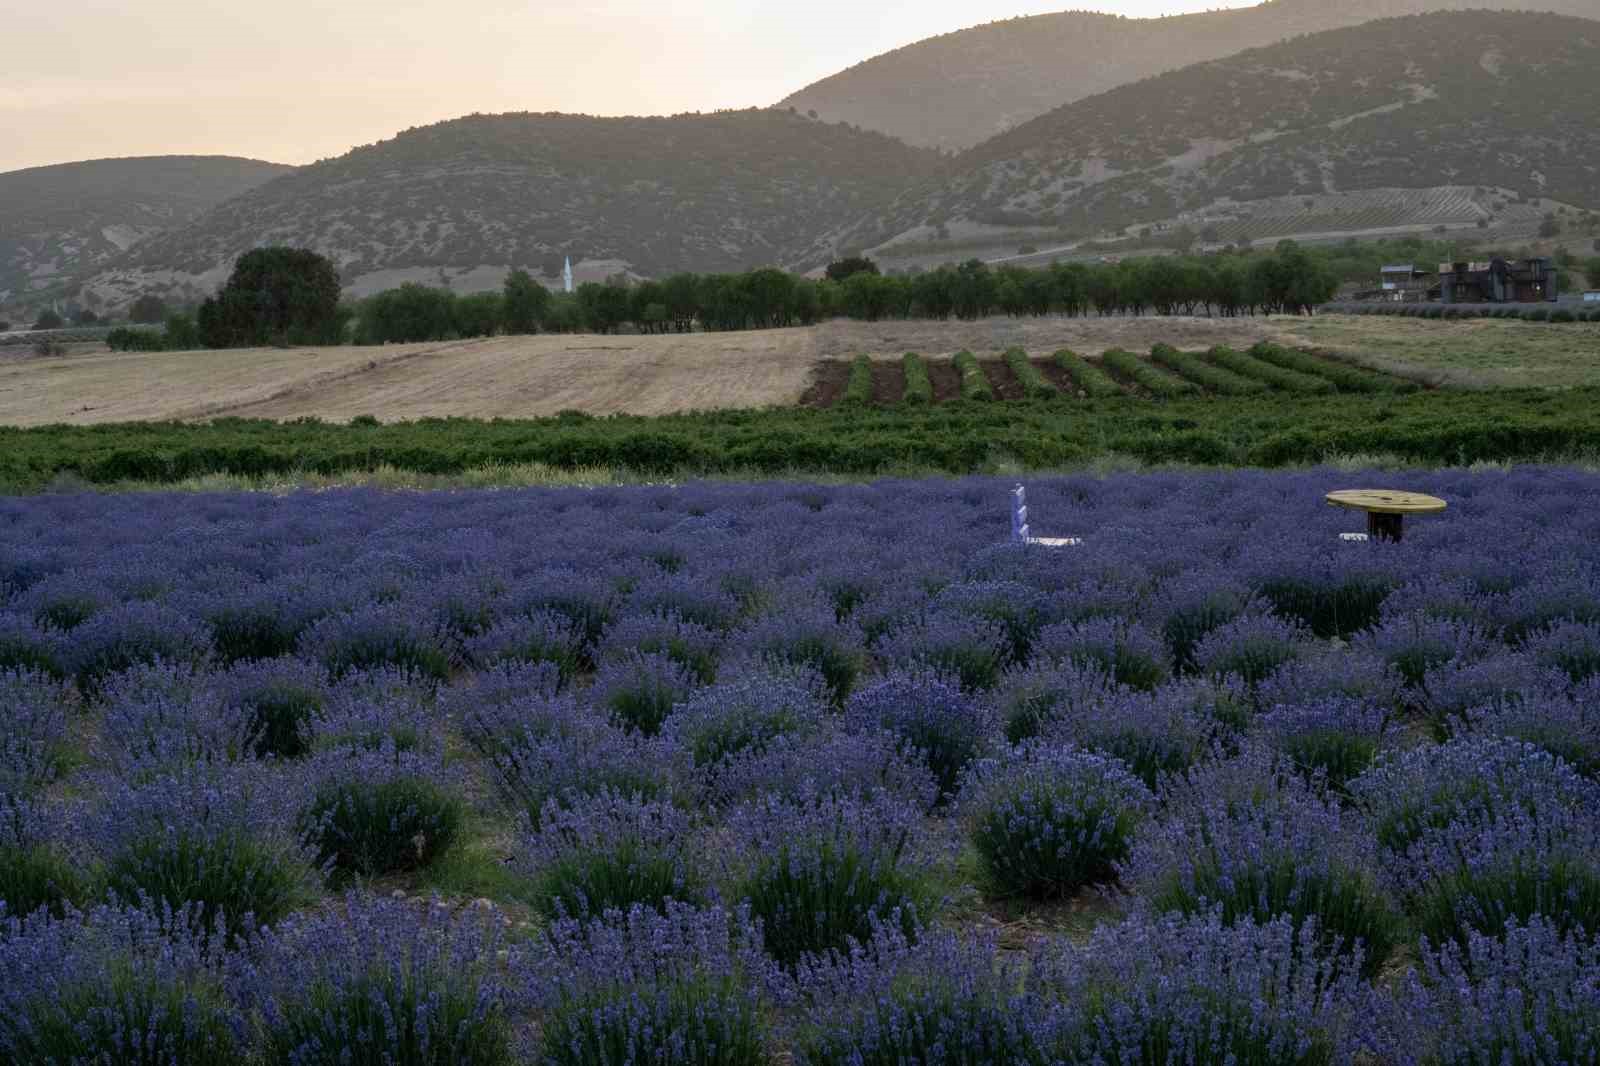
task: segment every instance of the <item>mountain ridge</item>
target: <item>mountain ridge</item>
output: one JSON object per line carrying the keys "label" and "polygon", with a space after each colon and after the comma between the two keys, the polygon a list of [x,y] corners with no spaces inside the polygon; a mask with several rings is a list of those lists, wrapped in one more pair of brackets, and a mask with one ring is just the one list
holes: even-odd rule
{"label": "mountain ridge", "polygon": [[997,21],[928,38],[865,60],[791,94],[776,105],[890,134],[912,145],[962,151],[1061,106],[1151,76],[1307,34],[1348,27],[1378,19],[1441,10],[1524,10],[1600,18],[1593,0],[1349,0],[1336,6],[1316,0],[1272,0],[1252,7],[1141,19],[1080,10]]}

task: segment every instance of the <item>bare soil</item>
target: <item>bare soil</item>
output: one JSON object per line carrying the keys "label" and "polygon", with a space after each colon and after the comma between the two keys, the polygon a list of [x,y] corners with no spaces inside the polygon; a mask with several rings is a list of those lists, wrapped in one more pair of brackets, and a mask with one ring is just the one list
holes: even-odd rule
{"label": "bare soil", "polygon": [[847,389],[850,365],[844,361],[829,359],[818,363],[815,367],[811,384],[799,401],[801,405],[819,408],[828,408],[841,401]]}
{"label": "bare soil", "polygon": [[980,368],[988,380],[998,400],[1008,401],[1024,399],[1027,395],[1009,365],[1002,360],[980,360]]}
{"label": "bare soil", "polygon": [[886,405],[898,403],[903,399],[905,380],[903,361],[876,361],[873,365],[873,403],[877,405]]}
{"label": "bare soil", "polygon": [[1032,359],[1032,363],[1039,370],[1046,380],[1053,384],[1062,395],[1067,396],[1077,397],[1082,395],[1076,384],[1070,376],[1050,359]]}
{"label": "bare soil", "polygon": [[927,364],[928,374],[933,393],[933,402],[937,404],[961,399],[960,382],[960,375],[950,360],[929,360]]}

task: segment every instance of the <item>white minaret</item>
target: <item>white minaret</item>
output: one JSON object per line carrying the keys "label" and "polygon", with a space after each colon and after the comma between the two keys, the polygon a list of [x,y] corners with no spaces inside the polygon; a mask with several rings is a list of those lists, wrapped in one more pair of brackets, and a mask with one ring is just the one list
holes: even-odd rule
{"label": "white minaret", "polygon": [[574,291],[574,278],[570,255],[565,260],[563,273],[564,291],[569,294]]}

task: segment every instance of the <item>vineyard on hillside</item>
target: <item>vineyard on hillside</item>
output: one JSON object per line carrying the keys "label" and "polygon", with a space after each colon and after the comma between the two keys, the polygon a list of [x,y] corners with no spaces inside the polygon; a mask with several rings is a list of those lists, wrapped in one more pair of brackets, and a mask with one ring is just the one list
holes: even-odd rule
{"label": "vineyard on hillside", "polygon": [[930,360],[912,352],[897,360],[858,356],[853,362],[828,361],[818,365],[815,381],[801,403],[816,408],[927,403],[1067,400],[1121,395],[1149,399],[1213,396],[1246,396],[1272,393],[1307,396],[1347,393],[1390,396],[1418,390],[1416,381],[1360,368],[1322,355],[1261,343],[1245,352],[1219,346],[1203,352],[1181,352],[1167,345],[1157,345],[1147,357],[1116,349],[1088,358],[1066,349],[1041,358],[1014,347],[998,357],[979,357],[964,350],[949,360]]}

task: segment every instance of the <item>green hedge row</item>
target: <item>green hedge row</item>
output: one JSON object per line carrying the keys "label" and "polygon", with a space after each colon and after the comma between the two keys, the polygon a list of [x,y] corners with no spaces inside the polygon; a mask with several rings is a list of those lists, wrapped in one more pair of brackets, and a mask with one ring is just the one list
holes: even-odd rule
{"label": "green hedge row", "polygon": [[926,362],[918,353],[906,353],[903,359],[904,381],[903,401],[908,404],[917,405],[930,405],[934,397]]}
{"label": "green hedge row", "polygon": [[1207,363],[1194,353],[1182,352],[1168,345],[1158,344],[1152,348],[1151,357],[1153,361],[1218,395],[1229,396],[1258,395],[1268,390],[1263,382],[1241,376],[1223,368]]}
{"label": "green hedge row", "polygon": [[870,404],[873,398],[872,363],[867,355],[860,355],[852,362],[842,402],[849,404]]}
{"label": "green hedge row", "polygon": [[562,468],[600,466],[647,474],[790,473],[798,470],[858,475],[904,470],[968,472],[1000,460],[1034,469],[1071,465],[1112,453],[1154,462],[1273,466],[1320,461],[1335,454],[1387,454],[1412,463],[1442,465],[1600,454],[1600,388],[1567,391],[1421,392],[1405,395],[1207,397],[1156,403],[1128,396],[1055,404],[955,404],[717,412],[658,417],[569,415],[537,420],[432,419],[409,423],[348,425],[222,420],[206,424],[144,423],[74,427],[0,428],[0,487],[35,490],[65,472],[98,484],[122,481],[169,482],[209,474],[282,476],[300,473],[335,474],[390,466],[425,474],[449,475],[488,465],[539,462]]}
{"label": "green hedge row", "polygon": [[1054,363],[1067,374],[1078,388],[1090,398],[1108,398],[1122,395],[1122,390],[1112,378],[1071,350],[1063,349],[1053,355]]}
{"label": "green hedge row", "polygon": [[1342,392],[1391,393],[1416,391],[1419,387],[1416,383],[1402,378],[1370,371],[1350,365],[1316,357],[1308,353],[1261,341],[1248,351],[1250,356],[1288,370],[1323,378],[1332,382]]}
{"label": "green hedge row", "polygon": [[1200,391],[1197,385],[1151,365],[1132,353],[1121,349],[1112,349],[1102,354],[1101,363],[1123,379],[1137,385],[1155,396],[1165,398],[1175,398],[1194,394]]}
{"label": "green hedge row", "polygon": [[1025,350],[1013,347],[1004,353],[1004,360],[1018,381],[1026,397],[1036,399],[1048,399],[1057,395],[1058,391],[1030,361]]}
{"label": "green hedge row", "polygon": [[1327,379],[1287,369],[1226,347],[1218,346],[1209,351],[1206,356],[1210,361],[1239,375],[1264,382],[1278,389],[1293,393],[1308,394],[1327,394],[1335,391],[1333,383]]}
{"label": "green hedge row", "polygon": [[966,400],[985,402],[994,400],[995,396],[992,386],[972,352],[968,351],[961,351],[954,356],[953,363],[960,376],[960,385],[961,397]]}

